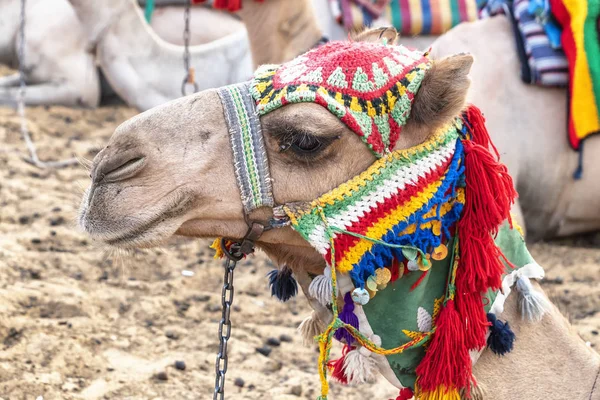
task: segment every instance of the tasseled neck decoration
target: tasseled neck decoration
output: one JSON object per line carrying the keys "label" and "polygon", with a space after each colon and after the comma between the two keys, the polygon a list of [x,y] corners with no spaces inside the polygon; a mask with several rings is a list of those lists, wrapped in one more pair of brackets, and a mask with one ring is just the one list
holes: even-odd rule
{"label": "tasseled neck decoration", "polygon": [[[484,349],[490,325],[483,300],[491,301],[487,295],[502,288],[503,277],[513,266],[494,241],[501,225],[521,239],[520,234],[511,228],[510,209],[516,196],[512,180],[490,141],[481,112],[471,105],[464,114],[442,128],[426,142],[413,148],[394,151],[383,156],[361,174],[309,204],[284,205],[293,227],[322,254],[328,265],[326,275],[317,278],[311,296],[332,310],[333,320],[317,338],[320,349],[321,400],[327,399],[328,389],[327,375],[329,369],[338,381],[351,383],[358,367],[355,362],[328,362],[333,337],[345,343],[344,359],[358,349],[362,355],[383,355],[406,390],[402,396],[413,392],[418,400],[442,400],[459,399],[461,393],[468,399],[473,384],[471,351]],[[509,327],[495,323],[496,335],[492,338],[499,354],[513,347]],[[338,278],[347,280],[349,276],[352,285],[338,284]],[[403,327],[405,313],[414,315]],[[340,313],[338,291],[343,300]],[[395,331],[406,338],[398,340]]]}

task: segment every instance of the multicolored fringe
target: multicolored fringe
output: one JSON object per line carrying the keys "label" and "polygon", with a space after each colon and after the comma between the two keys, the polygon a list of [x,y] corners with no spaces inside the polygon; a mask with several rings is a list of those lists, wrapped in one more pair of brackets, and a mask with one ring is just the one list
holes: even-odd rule
{"label": "multicolored fringe", "polygon": [[[331,298],[332,322],[318,338],[320,351],[321,400],[327,399],[328,390],[327,373],[330,367],[338,380],[348,380],[349,372],[342,369],[346,364],[328,362],[333,336],[337,336],[351,346],[380,355],[399,354],[414,347],[426,345],[426,353],[416,369],[415,395],[418,400],[443,400],[460,399],[461,393],[468,397],[474,381],[470,351],[484,349],[490,324],[483,307],[482,294],[501,287],[505,264],[511,265],[492,240],[500,224],[510,217],[510,209],[516,194],[505,166],[498,162],[496,150],[490,142],[481,112],[471,105],[463,116],[441,130],[429,141],[412,149],[396,151],[378,160],[365,172],[304,207],[285,207],[294,228],[325,257],[331,272]],[[415,263],[426,270],[439,247],[453,237],[452,260],[441,310],[435,312],[431,328],[414,334],[411,340],[395,348],[385,349],[359,331],[347,314],[347,308],[339,314],[337,300],[337,272],[349,272],[355,287],[351,298],[358,304],[365,304],[372,293],[363,287],[371,288],[369,280],[380,286],[391,280],[391,270],[380,283],[377,271],[402,260]]]}
{"label": "multicolored fringe", "polygon": [[553,14],[562,26],[563,30],[561,36],[562,45],[569,63],[570,80],[569,87],[570,95],[568,131],[570,144],[576,150],[580,149],[581,141],[592,134],[600,132],[600,30],[598,23],[600,16],[600,0],[550,0],[551,8]]}

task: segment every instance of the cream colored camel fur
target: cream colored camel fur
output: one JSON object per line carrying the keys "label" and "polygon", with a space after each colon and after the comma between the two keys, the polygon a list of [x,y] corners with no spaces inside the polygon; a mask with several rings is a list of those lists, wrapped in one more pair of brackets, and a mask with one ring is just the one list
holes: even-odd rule
{"label": "cream colored camel fur", "polygon": [[[100,98],[100,88],[95,60],[95,45],[97,38],[93,37],[93,41],[87,40],[89,32],[85,32],[84,26],[93,28],[92,36],[108,30],[107,24],[115,24],[121,13],[126,18],[140,8],[133,1],[115,2],[110,10],[99,11],[112,6],[105,3],[100,7],[96,6],[91,19],[104,19],[100,21],[88,21],[83,25],[67,0],[29,0],[26,6],[26,80],[28,87],[25,100],[26,104],[60,104],[72,106],[96,107]],[[241,56],[232,68],[233,73],[228,76],[228,69],[222,69],[217,73],[206,74],[207,65],[222,60],[224,55],[235,51],[237,47],[247,48],[244,25],[229,14],[202,7],[192,7],[191,14],[190,44],[194,45],[207,44],[192,49],[192,66],[196,67],[201,75],[197,77],[201,88],[212,87],[231,82],[213,78],[221,76],[231,79],[236,79],[235,71],[246,66],[247,74],[251,73],[250,63]],[[183,65],[183,48],[166,44],[151,33],[149,29],[120,29],[119,34],[124,42],[143,44],[151,38],[158,49],[168,48],[173,59],[171,64],[177,64],[178,69],[164,70],[164,65],[157,66],[165,76],[163,80],[174,83],[170,91],[149,84],[147,92],[143,81],[127,87],[138,92],[124,97],[137,99],[147,97],[154,100],[154,105],[179,97],[184,74]],[[20,18],[20,0],[0,0],[0,62],[17,68],[17,36]],[[151,25],[165,41],[176,44],[183,44],[183,7],[169,6],[155,9]],[[6,77],[0,77],[0,104],[15,105],[17,97],[19,80],[17,73]],[[136,77],[157,73],[137,62],[144,54],[132,52],[131,48],[121,47],[120,59],[128,57],[135,59],[126,67],[133,68],[139,67],[141,71],[132,71]],[[135,26],[145,25],[142,15],[138,12]],[[210,54],[215,54],[215,61],[205,61]],[[151,107],[142,102],[142,110]],[[151,51],[153,46],[149,46],[146,50]],[[153,60],[145,60],[151,65]],[[122,73],[132,74],[131,70]],[[124,6],[129,12],[124,13]]]}
{"label": "cream colored camel fur", "polygon": [[[211,42],[245,29],[243,23],[228,13],[206,7],[195,6],[190,9],[190,45],[197,45]],[[181,46],[184,46],[183,35],[183,30],[184,24],[183,19],[184,7],[174,6],[167,6],[163,7],[157,7],[154,11],[151,19],[150,26],[155,33],[162,39],[169,43]]]}
{"label": "cream colored camel fur", "polygon": [[[227,127],[218,93],[208,90],[155,108],[129,120],[118,128],[107,146],[95,158],[91,172],[92,182],[81,203],[79,225],[93,238],[109,245],[127,248],[157,246],[175,234],[196,237],[242,237],[247,229],[235,176]],[[516,302],[513,295],[508,301],[501,318],[509,320],[518,338],[513,352],[501,358],[485,350],[473,370],[478,383],[487,390],[486,400],[526,399],[531,400],[584,400],[600,398],[600,391],[592,393],[600,365],[600,357],[573,332],[565,318],[553,307],[540,324],[523,321],[518,314]],[[261,118],[273,182],[274,196],[278,203],[312,200],[366,169],[375,159],[359,138],[325,108],[315,104],[302,103],[287,105]],[[308,294],[309,274],[322,274],[325,265],[322,257],[294,231],[287,227],[266,232],[257,244],[278,264],[290,266],[310,302],[315,302]],[[454,82],[446,80],[446,93],[437,97],[421,88],[414,101],[439,101],[444,112],[429,116],[429,122],[435,126],[444,122],[439,115],[460,111],[465,102],[467,86],[463,84],[472,62],[471,56],[464,55],[436,61],[436,71],[451,70],[463,77]],[[302,140],[302,135],[335,137],[331,144],[320,148],[308,164],[304,154],[281,150],[277,133],[283,129],[294,140]],[[424,141],[430,132],[410,119],[396,148],[407,148]],[[271,215],[269,209],[255,211],[251,218],[263,219]],[[318,316],[325,323],[329,317],[325,311]],[[430,85],[438,94],[440,85]]]}
{"label": "cream colored camel fur", "polygon": [[[331,40],[343,40],[348,37],[343,28],[334,20],[327,0],[267,0],[263,2],[257,2],[253,0],[243,0],[241,9],[237,12],[245,24],[248,31],[255,66],[270,63],[279,63],[288,61],[313,47],[324,35]],[[431,36],[422,36],[420,37],[402,37],[401,44],[425,50],[435,39]],[[374,26],[391,25],[384,20],[379,19]]]}
{"label": "cream colored camel fur", "polygon": [[[185,72],[183,66],[183,48],[165,42],[152,32],[134,0],[116,0],[104,1],[101,8],[92,0],[70,0],[80,21],[85,28],[89,42],[95,45],[97,62],[116,93],[130,105],[145,110],[181,96],[181,86]],[[210,43],[190,48],[190,65],[195,69],[197,82],[200,90],[241,81],[248,78],[252,71],[251,56],[245,31],[239,31]]]}
{"label": "cream colored camel fur", "polygon": [[[25,102],[32,105],[47,104],[61,104],[75,106],[95,107],[98,103],[100,95],[98,76],[93,55],[89,52],[85,34],[70,4],[65,0],[28,0],[26,9],[27,21],[25,33],[26,37],[25,47],[26,55],[25,71],[28,86]],[[8,64],[14,67],[18,66],[17,51],[18,33],[20,18],[20,0],[0,0],[0,63]],[[0,78],[0,105],[15,105],[17,97],[19,81],[18,73]]]}

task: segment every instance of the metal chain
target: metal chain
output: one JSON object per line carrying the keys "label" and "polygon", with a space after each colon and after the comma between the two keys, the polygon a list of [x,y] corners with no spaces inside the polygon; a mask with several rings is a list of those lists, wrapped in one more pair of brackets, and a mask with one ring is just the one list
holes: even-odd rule
{"label": "metal chain", "polygon": [[40,168],[58,168],[78,164],[78,160],[74,158],[61,161],[52,161],[44,162],[39,159],[35,145],[32,140],[27,126],[27,121],[25,109],[26,83],[25,52],[26,38],[25,39],[26,17],[26,0],[21,0],[20,21],[17,54],[19,69],[19,88],[17,96],[17,110],[20,120],[20,126],[21,134],[30,154],[30,158],[25,160]]}
{"label": "metal chain", "polygon": [[20,82],[18,96],[18,104],[17,106],[21,124],[21,130],[25,138],[29,138],[25,114],[25,94],[26,90],[25,69],[25,27],[26,21],[25,17],[26,7],[26,0],[21,0],[19,35],[19,40],[17,53],[19,69],[19,78]]}
{"label": "metal chain", "polygon": [[[234,289],[233,282],[234,272],[237,262],[243,257],[239,249],[239,245],[234,245],[231,249],[226,251],[228,257],[224,264],[224,275],[222,293],[222,317],[219,323],[218,333],[219,337],[219,349],[216,360],[215,367],[216,376],[213,400],[224,400],[224,395],[225,376],[228,366],[228,356],[227,351],[228,343],[231,333],[231,325],[230,316],[234,293]],[[234,246],[237,248],[234,251]]]}
{"label": "metal chain", "polygon": [[195,80],[193,68],[190,67],[190,54],[189,50],[190,34],[190,20],[191,4],[191,0],[186,0],[184,12],[184,31],[183,35],[184,45],[184,54],[183,59],[185,72],[185,76],[181,87],[181,91],[183,96],[187,96],[187,92],[186,88],[188,84],[193,84],[193,93],[198,92],[198,86]]}

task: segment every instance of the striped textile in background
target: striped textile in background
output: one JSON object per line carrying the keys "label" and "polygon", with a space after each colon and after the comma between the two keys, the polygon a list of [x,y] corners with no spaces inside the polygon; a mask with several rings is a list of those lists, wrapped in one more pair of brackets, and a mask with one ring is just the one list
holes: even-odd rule
{"label": "striped textile in background", "polygon": [[567,87],[569,79],[567,59],[562,49],[553,49],[544,28],[528,10],[529,4],[529,0],[514,0],[513,11],[526,55],[526,62],[529,68],[529,77],[523,76],[523,80],[527,83],[545,86],[556,87]]}
{"label": "striped textile in background", "polygon": [[387,19],[391,21],[395,28],[404,35],[438,35],[443,33],[462,22],[470,21],[474,21],[478,19],[477,0],[390,0],[385,12]]}

